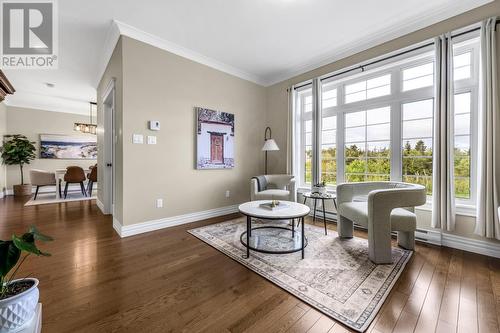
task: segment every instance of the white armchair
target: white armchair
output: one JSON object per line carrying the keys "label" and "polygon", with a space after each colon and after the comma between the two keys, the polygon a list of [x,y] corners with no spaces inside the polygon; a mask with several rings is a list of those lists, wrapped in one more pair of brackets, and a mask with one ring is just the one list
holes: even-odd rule
{"label": "white armchair", "polygon": [[[260,200],[280,200],[297,202],[296,201],[297,196],[294,176],[290,175],[266,175],[262,176],[251,178],[251,201]],[[260,178],[260,183],[258,179],[258,178]]]}
{"label": "white armchair", "polygon": [[[36,200],[39,190],[40,187],[45,186],[56,186],[56,180],[55,173],[42,170],[35,169],[31,169],[30,172],[30,177],[31,185],[36,187],[35,195],[33,200]],[[58,192],[59,190],[59,194],[61,194],[61,189],[59,186]]]}
{"label": "white armchair", "polygon": [[[353,236],[353,222],[368,228],[369,256],[370,260],[377,264],[392,263],[391,243],[391,231],[397,231],[398,245],[404,248],[413,250],[415,242],[416,218],[413,207],[425,204],[426,200],[426,188],[420,185],[398,182],[365,182],[361,183],[345,183],[337,186],[338,219],[338,232],[340,237],[349,238]],[[367,196],[367,201],[355,201],[357,197]]]}

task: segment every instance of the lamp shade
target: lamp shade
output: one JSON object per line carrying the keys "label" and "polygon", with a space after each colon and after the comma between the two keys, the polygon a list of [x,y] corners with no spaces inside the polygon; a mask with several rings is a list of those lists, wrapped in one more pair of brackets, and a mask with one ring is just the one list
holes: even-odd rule
{"label": "lamp shade", "polygon": [[279,148],[274,139],[267,139],[264,144],[262,148],[262,151],[278,151],[279,149]]}

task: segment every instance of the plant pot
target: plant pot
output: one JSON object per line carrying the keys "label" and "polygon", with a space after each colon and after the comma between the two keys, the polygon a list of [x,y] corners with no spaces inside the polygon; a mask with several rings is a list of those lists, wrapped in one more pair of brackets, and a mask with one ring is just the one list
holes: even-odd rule
{"label": "plant pot", "polygon": [[13,188],[14,196],[27,196],[32,194],[32,185],[30,184],[25,184],[21,185],[14,185]]}
{"label": "plant pot", "polygon": [[312,186],[311,191],[312,193],[316,193],[325,194],[327,193],[327,188],[324,186]]}
{"label": "plant pot", "polygon": [[1,300],[0,301],[0,333],[12,333],[22,329],[25,324],[29,323],[35,314],[36,307],[39,299],[38,280],[34,278],[28,278],[24,279],[18,279],[11,282],[12,283],[23,280],[29,280],[35,283],[28,289],[14,296]]}

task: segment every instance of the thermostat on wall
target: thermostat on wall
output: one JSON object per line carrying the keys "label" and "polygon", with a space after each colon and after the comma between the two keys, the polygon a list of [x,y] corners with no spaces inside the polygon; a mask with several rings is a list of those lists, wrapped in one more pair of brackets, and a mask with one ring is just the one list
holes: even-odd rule
{"label": "thermostat on wall", "polygon": [[149,124],[149,128],[150,130],[159,131],[160,129],[160,123],[159,121],[151,120],[147,123]]}

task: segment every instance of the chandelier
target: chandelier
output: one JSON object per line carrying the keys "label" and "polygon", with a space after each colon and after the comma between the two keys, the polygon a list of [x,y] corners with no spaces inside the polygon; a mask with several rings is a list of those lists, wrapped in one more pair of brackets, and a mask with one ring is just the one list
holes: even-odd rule
{"label": "chandelier", "polygon": [[84,133],[92,134],[96,135],[97,124],[93,124],[93,114],[96,113],[97,104],[93,102],[89,102],[89,116],[90,120],[89,123],[74,123],[74,130],[77,131]]}

